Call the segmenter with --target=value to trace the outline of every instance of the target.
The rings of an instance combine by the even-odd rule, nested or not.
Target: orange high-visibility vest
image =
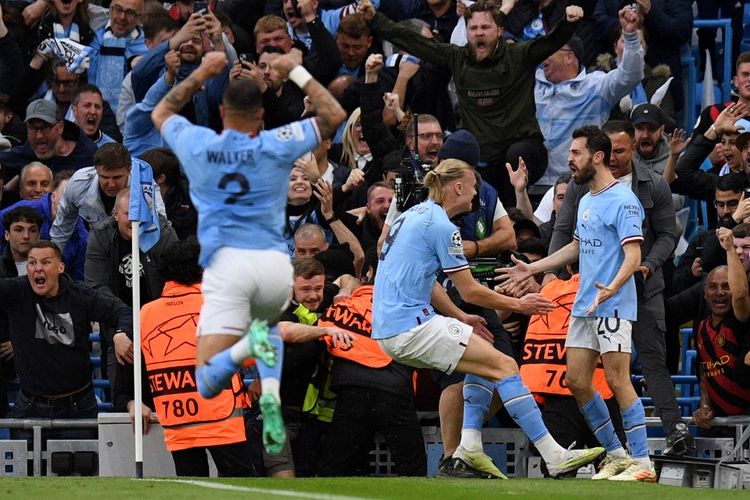
[[[577,274],[567,281],[555,279],[543,287],[540,293],[554,303],[556,307],[553,311],[547,314],[531,316],[527,330],[523,350],[522,362],[520,373],[523,380],[533,394],[567,395],[572,396],[564,381],[566,369],[565,344],[573,303],[580,284],[580,276]],[[606,381],[603,366],[600,358],[594,371],[593,379],[594,385],[604,399],[610,399],[613,394]]]
[[[392,359],[384,353],[377,342],[371,338],[372,328],[372,315],[373,285],[366,285],[356,289],[350,297],[331,306],[319,320],[317,325],[323,327],[328,326],[337,327],[357,335],[356,340],[351,347],[340,344],[334,347],[330,337],[324,337],[327,343],[328,351],[335,356],[347,359],[371,368],[382,368],[391,363]]]
[[[141,312],[141,348],[144,358],[150,387],[160,424],[164,429],[166,445],[169,451],[176,451],[199,446],[213,446],[246,441],[242,409],[247,403],[242,380],[238,372],[232,379],[232,385],[211,399],[204,399],[197,391],[195,380],[196,332],[200,312],[203,301],[200,285],[187,286],[172,282],[166,282],[161,298],[142,306]]]

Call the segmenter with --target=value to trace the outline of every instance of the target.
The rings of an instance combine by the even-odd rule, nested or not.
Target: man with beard
[[[542,421],[540,412],[532,396],[519,377],[517,365],[512,358],[492,348],[484,335],[480,336],[472,325],[437,313],[430,303],[436,283],[436,273],[441,270],[450,277],[463,300],[482,307],[528,313],[545,313],[553,309],[552,303],[531,292],[518,299],[504,296],[481,285],[472,276],[465,258],[461,233],[449,219],[470,211],[477,192],[476,175],[466,162],[448,158],[425,175],[424,185],[429,191],[427,200],[411,208],[395,221],[383,246],[374,289],[372,338],[377,340],[381,349],[395,360],[410,366],[435,368],[450,375],[455,371],[474,374],[485,379],[497,391],[514,421],[521,427],[545,459],[553,476],[572,470],[592,461],[603,452],[602,448],[583,450],[565,450],[552,438]],[[475,429],[465,429],[462,441],[461,459],[470,466],[476,458],[486,463],[489,459],[483,455],[481,433]],[[495,477],[502,478],[502,474],[495,468]]]
[[[610,121],[603,127],[612,144],[609,169],[615,179],[631,189],[638,198],[645,211],[640,265],[635,276],[638,321],[633,323],[632,336],[648,387],[649,394],[653,399],[667,436],[667,447],[664,454],[677,455],[691,455],[695,448],[694,441],[680,415],[669,373],[666,366],[665,319],[663,290],[665,285],[662,268],[674,249],[677,237],[675,216],[669,186],[663,178],[641,162],[635,157],[634,130],[630,123],[623,121]],[[588,191],[588,186],[570,183],[555,223],[549,251],[553,253],[571,241],[577,221],[578,207],[582,198]]]
[[[386,218],[393,200],[394,192],[392,183],[384,181],[380,181],[371,185],[367,191],[367,195],[366,214],[362,222],[360,231],[359,238],[365,253],[365,270],[367,270],[369,265],[376,267],[377,263],[372,261],[373,258],[377,259],[377,243],[379,238],[382,233]]]
[[[478,137],[482,154],[479,171],[484,179],[497,189],[505,206],[515,206],[515,194],[508,180],[505,163],[509,162],[516,168],[519,156],[531,167],[529,183],[535,183],[547,169],[547,153],[535,115],[534,92],[534,69],[567,42],[583,15],[583,10],[577,6],[567,6],[565,18],[547,35],[526,43],[506,44],[501,39],[503,14],[499,12],[494,4],[484,1],[477,2],[466,10],[468,42],[467,48],[438,43],[393,22],[382,14],[375,12],[369,0],[363,0],[358,6],[358,10],[370,24],[373,32],[421,59],[449,67],[454,76],[464,126]]]
[[[274,79],[271,70],[273,61],[284,53],[280,48],[273,46],[266,46],[258,57],[258,67],[262,76],[262,81],[256,80],[264,94],[263,98],[266,111],[265,126],[271,128],[283,125],[299,118],[304,111],[304,94],[293,82]],[[252,67],[250,62],[240,61],[240,65]]]
[[[568,159],[574,182],[579,185],[589,183],[589,192],[581,198],[573,241],[542,260],[529,264],[514,259],[516,267],[499,270],[517,284],[533,275],[580,261],[580,287],[573,305],[566,344],[566,383],[576,399],[590,427],[607,452],[600,471],[591,479],[655,482],[656,476],[648,452],[644,408],[631,383],[629,370],[632,326],[638,316],[638,303],[634,275],[641,265],[642,222],[644,212],[638,197],[627,187],[616,180],[609,167],[612,147],[609,137],[597,127],[589,126],[574,131]],[[608,384],[614,393],[621,411],[631,459],[617,437],[604,401],[593,385],[593,373],[600,354]]]
[[[661,109],[654,104],[644,103],[635,107],[630,116],[630,121],[635,128],[636,158],[643,164],[659,174],[663,173],[670,154],[669,141],[664,132],[664,124]]]
[[[210,11],[204,14],[194,13],[182,28],[169,39],[160,44],[143,57],[135,67],[131,75],[133,90],[136,102],[144,100],[139,107],[140,114],[139,123],[146,127],[143,117],[152,110],[173,84],[184,80],[200,63],[202,59],[209,51],[208,47],[209,43],[213,45],[213,51],[225,52],[221,24]],[[221,131],[221,121],[218,110],[222,93],[227,83],[230,68],[228,64],[224,71],[207,82],[204,89],[196,94],[181,113],[192,121],[217,131]],[[150,144],[141,150],[137,139],[128,142],[128,147],[142,152],[152,148],[165,145],[155,143],[156,134],[149,128]],[[126,134],[135,136],[144,129],[134,129],[126,126]],[[130,114],[125,122],[130,121]],[[148,95],[150,88],[153,93]],[[165,75],[164,69],[170,76]]]
[[[7,178],[11,178],[19,173],[23,166],[34,161],[38,161],[48,166],[55,172],[67,169],[76,170],[91,164],[96,150],[96,145],[82,133],[81,129],[71,122],[60,118],[56,105],[51,100],[39,99],[30,103],[26,110],[27,141],[23,144],[15,146],[8,151],[0,153],[0,162],[8,171]]]

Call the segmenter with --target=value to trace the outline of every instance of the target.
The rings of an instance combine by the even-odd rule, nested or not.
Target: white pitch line
[[[144,480],[156,482],[169,482],[194,485],[207,488],[234,491],[259,493],[280,496],[298,498],[304,498],[314,500],[367,500],[363,497],[345,496],[341,495],[321,494],[312,493],[289,490],[283,490],[264,488],[249,487],[204,481],[196,480],[166,479],[146,479]]]

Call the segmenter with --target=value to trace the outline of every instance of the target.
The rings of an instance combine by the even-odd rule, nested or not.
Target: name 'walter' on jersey
[[[210,129],[192,124],[182,116],[174,115],[163,124],[161,131],[165,141],[176,154],[189,180],[191,198],[199,214],[198,239],[201,245],[200,265],[207,267],[214,252],[224,246],[247,249],[272,249],[287,253],[287,246],[283,237],[288,186],[288,177],[295,160],[320,144],[320,134],[314,119],[303,120],[262,132],[256,138],[234,130],[225,130],[221,135]]]
[[[596,193],[587,193],[579,202],[576,230],[574,236],[579,242],[580,287],[573,306],[573,316],[587,317],[586,309],[593,303],[597,293],[596,282],[606,285],[611,283],[624,261],[623,245],[632,241],[643,242],[642,224],[644,211],[637,197],[631,189],[614,180],[610,185]],[[637,299],[634,278],[631,276],[615,295],[600,305],[594,312],[594,316],[627,319],[632,321],[637,319]]]

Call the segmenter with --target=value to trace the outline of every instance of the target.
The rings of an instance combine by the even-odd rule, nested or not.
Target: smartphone
[[[253,54],[249,53],[240,53],[238,56],[240,62],[245,63],[245,62],[249,63],[253,63],[254,61]]]
[[[750,199],[750,188],[746,188],[744,191],[744,199]]]
[[[196,1],[193,5],[193,13],[199,13],[204,14],[208,12],[208,7],[207,2],[200,1]]]
[[[291,0],[291,2],[295,16],[302,18],[302,14],[299,8],[298,4],[298,0]]]

